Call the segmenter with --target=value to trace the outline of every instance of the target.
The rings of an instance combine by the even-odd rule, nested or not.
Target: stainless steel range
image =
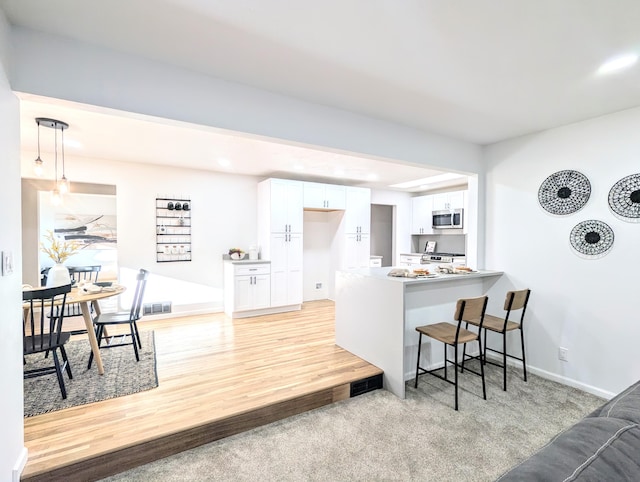
[[[435,252],[433,253],[426,253],[422,255],[421,259],[421,263],[424,264],[433,263],[437,264],[458,263],[466,263],[466,257],[464,253],[439,253]]]

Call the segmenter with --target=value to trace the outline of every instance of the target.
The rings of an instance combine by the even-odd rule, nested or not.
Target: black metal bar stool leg
[[[415,379],[414,388],[418,388],[418,382],[419,368],[420,358],[422,339],[422,333],[419,333],[418,353],[417,355],[416,372]]]

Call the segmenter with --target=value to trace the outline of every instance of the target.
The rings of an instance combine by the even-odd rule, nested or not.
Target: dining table
[[[113,284],[111,286],[99,287],[99,290],[85,287],[73,287],[71,291],[67,296],[66,303],[78,303],[81,309],[87,332],[87,335],[97,368],[100,375],[104,375],[104,368],[94,327],[90,304],[93,308],[95,316],[99,316],[101,312],[99,301],[100,300],[119,295],[126,291],[126,287],[121,285]],[[25,311],[25,319],[30,306],[22,304]]]

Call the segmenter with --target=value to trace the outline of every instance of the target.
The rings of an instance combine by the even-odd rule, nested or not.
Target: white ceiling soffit
[[[89,2],[82,0],[0,0],[1,5],[12,23],[85,41],[167,62],[222,78],[481,144],[486,144],[640,105],[640,64],[623,73],[605,77],[595,75],[598,66],[609,57],[640,49],[640,2],[636,0],[453,0],[404,0],[400,2],[380,0],[325,0],[321,2],[278,0],[111,0],[107,2]]]
[[[67,157],[81,157],[87,161],[103,159],[155,164],[263,177],[280,177],[364,186],[373,188],[388,189],[390,185],[422,178],[441,175],[442,171],[387,160],[370,158],[280,142],[204,126],[26,94],[19,94],[21,117],[21,147],[25,158],[36,157],[38,132],[35,117],[47,117],[62,120],[70,125],[65,131],[65,152]],[[54,150],[54,141],[47,128],[41,127],[40,142],[43,159]],[[396,189],[405,192],[417,192],[466,183],[466,177],[443,184],[439,183],[429,187],[419,186]]]

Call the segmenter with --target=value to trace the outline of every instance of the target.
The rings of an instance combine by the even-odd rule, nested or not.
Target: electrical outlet
[[[320,282],[318,282],[315,284],[315,288],[318,289],[322,289],[322,283]]]
[[[568,361],[568,349],[563,347],[559,347],[558,354],[558,359],[562,361]]]

